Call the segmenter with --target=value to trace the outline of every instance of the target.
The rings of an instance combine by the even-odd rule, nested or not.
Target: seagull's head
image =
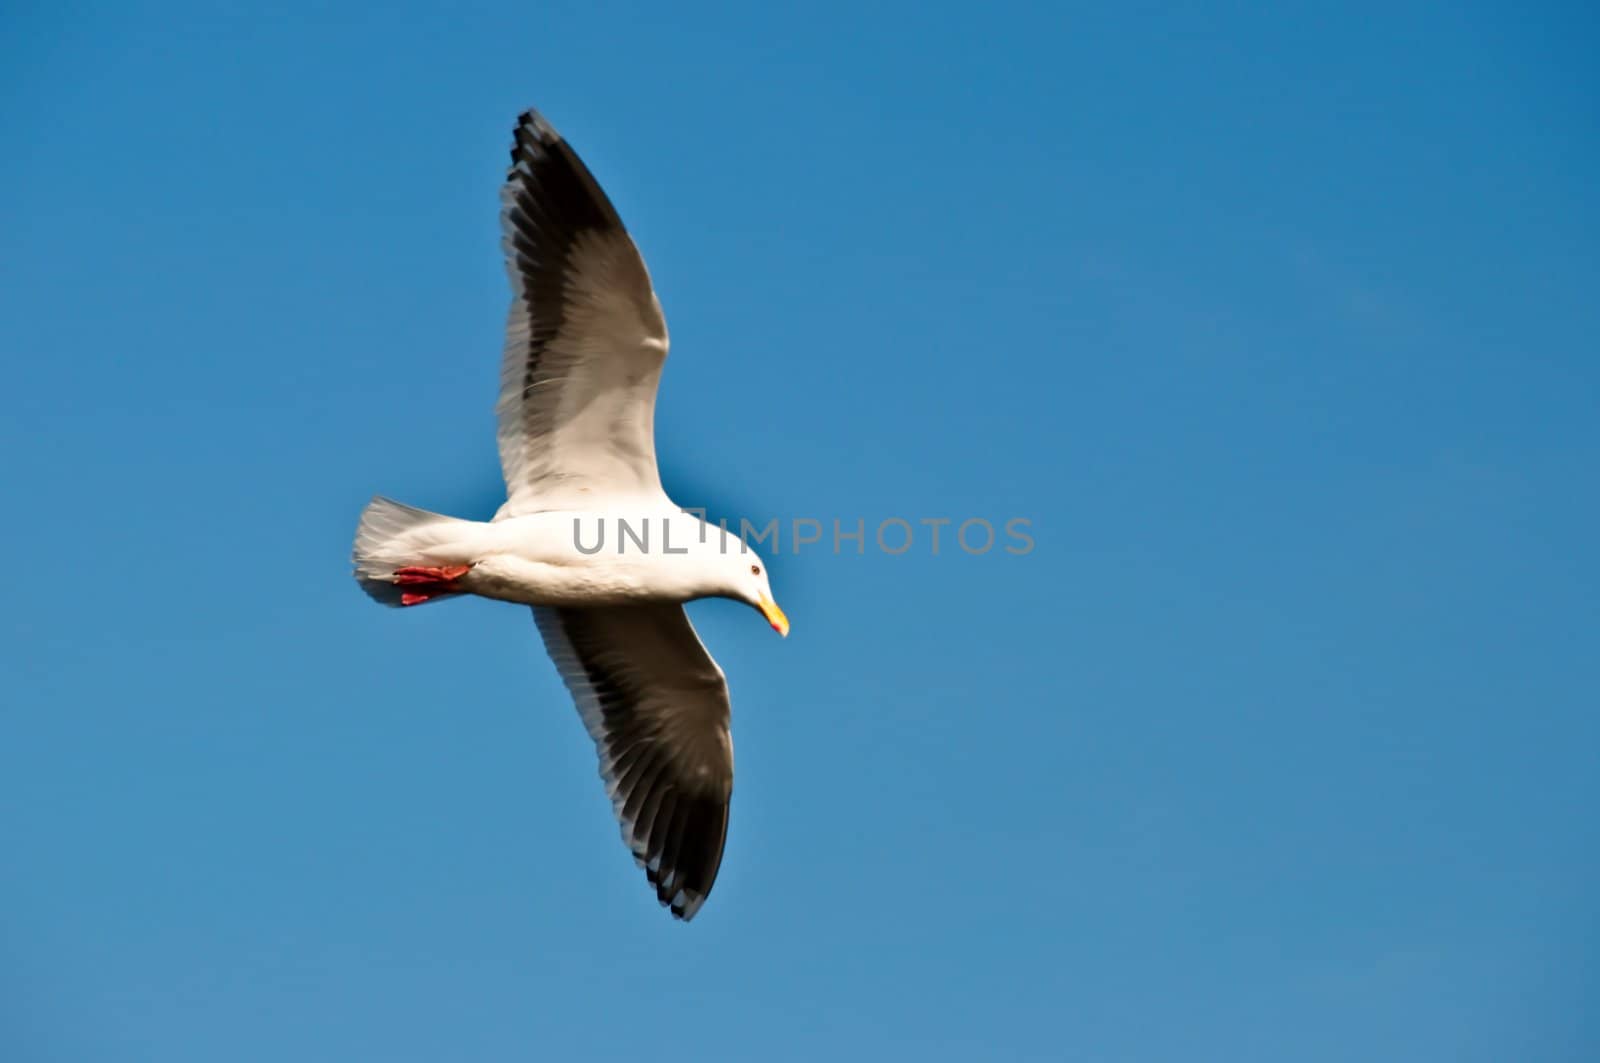
[[[733,592],[730,596],[757,609],[780,635],[786,637],[790,628],[788,619],[773,597],[766,566],[756,557],[746,552],[729,556],[729,560],[738,566],[730,574],[733,581]]]

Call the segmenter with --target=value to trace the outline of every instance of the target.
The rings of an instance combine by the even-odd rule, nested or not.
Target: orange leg
[[[421,604],[440,595],[460,592],[453,583],[469,571],[471,566],[465,565],[445,566],[408,566],[397,569],[393,577],[393,583],[398,586],[428,587],[427,591],[420,590],[404,592],[401,599],[402,605],[409,606]]]

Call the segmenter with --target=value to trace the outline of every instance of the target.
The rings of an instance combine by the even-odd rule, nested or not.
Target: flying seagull
[[[682,920],[693,918],[712,889],[724,851],[733,774],[729,694],[724,674],[697,637],[682,603],[705,597],[727,597],[754,606],[781,636],[790,629],[760,560],[735,536],[678,508],[661,487],[654,451],[652,410],[669,338],[645,264],[611,203],[578,156],[548,122],[532,109],[518,118],[501,210],[504,249],[512,290],[498,402],[498,444],[508,499],[488,523],[447,517],[375,496],[362,513],[353,551],[356,578],[371,597],[386,605],[411,607],[465,594],[530,605],[539,630],[597,748],[600,768],[626,843],[654,886],[660,902]]]

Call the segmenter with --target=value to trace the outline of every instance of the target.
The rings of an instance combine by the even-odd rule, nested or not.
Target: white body
[[[471,570],[454,582],[461,591],[503,601],[536,606],[583,606],[684,602],[725,592],[725,581],[719,577],[733,558],[749,553],[739,537],[663,501],[608,510],[546,511],[479,522],[427,514],[403,529],[396,529],[359,556],[379,575],[401,565],[468,565]],[[406,507],[402,513],[422,514]]]

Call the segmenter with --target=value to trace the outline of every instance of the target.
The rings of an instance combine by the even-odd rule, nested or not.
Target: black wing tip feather
[[[687,922],[695,916],[714,887],[724,852],[728,822],[729,803],[723,798],[685,794],[679,792],[670,806],[663,802],[662,816],[646,831],[635,830],[632,845],[636,859],[646,870],[647,879],[655,887],[658,901],[677,919]]]
[[[522,111],[518,116],[517,123],[519,130],[524,128],[528,129],[541,138],[550,141],[560,140],[560,135],[543,115],[536,108],[530,107]]]
[[[531,194],[535,200],[557,200],[549,205],[557,215],[565,215],[568,224],[576,228],[607,227],[625,228],[609,198],[570,144],[538,110],[530,108],[519,114],[513,136],[506,185],[514,199],[520,194]],[[522,203],[525,209],[534,203]]]
[[[518,115],[511,151],[511,171],[515,171],[517,164],[525,159],[528,148],[541,149],[546,152],[552,152],[565,143],[564,138],[536,109],[529,108]]]

